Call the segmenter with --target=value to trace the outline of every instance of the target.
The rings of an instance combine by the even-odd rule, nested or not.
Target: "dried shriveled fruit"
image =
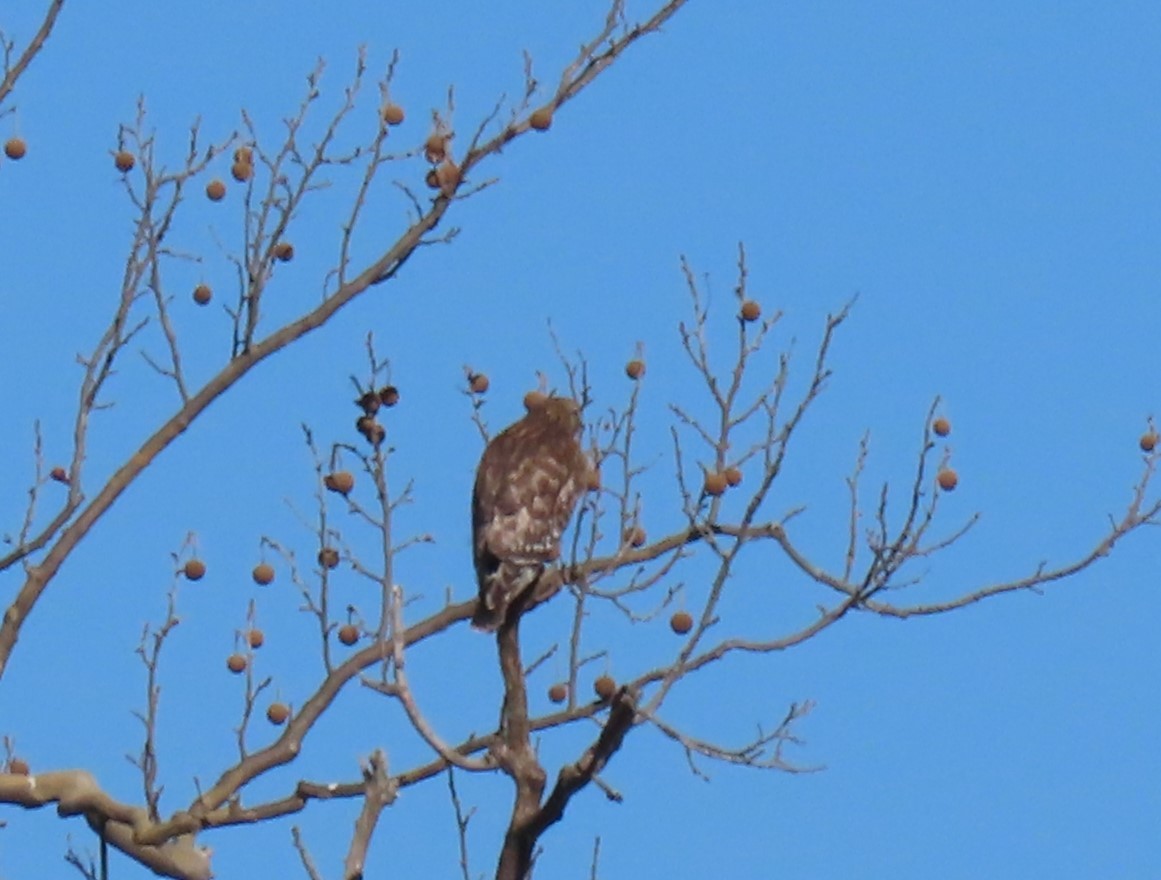
[[[199,305],[207,305],[212,299],[212,290],[207,284],[198,284],[193,291],[193,300]]]
[[[950,468],[945,468],[940,470],[937,476],[937,482],[940,488],[946,491],[950,491],[956,488],[958,484],[958,476],[955,470]]]
[[[219,201],[223,199],[226,193],[226,186],[224,182],[219,179],[213,179],[206,185],[206,195],[212,201]]]
[[[320,565],[328,569],[334,569],[340,564],[340,555],[337,549],[328,546],[321,549],[317,555],[317,559]]]
[[[533,111],[529,118],[529,123],[531,128],[538,131],[547,131],[551,126],[553,118],[553,108],[550,106],[544,106]]]
[[[356,403],[363,411],[368,416],[373,416],[379,409],[381,404],[377,393],[373,391],[368,391],[360,396]]]
[[[751,300],[747,300],[742,303],[740,311],[740,316],[744,321],[751,322],[758,320],[761,315],[761,306],[757,301]]]
[[[398,388],[392,385],[388,385],[381,388],[378,393],[381,404],[385,407],[392,407],[398,404],[400,397],[400,393]]]
[[[123,173],[131,171],[135,166],[135,158],[133,154],[127,151],[122,150],[115,152],[114,159],[114,163],[117,170]]]
[[[591,492],[595,492],[601,490],[601,473],[599,467],[593,467],[587,471],[585,479],[585,490]]]
[[[254,567],[252,571],[252,579],[259,585],[265,586],[273,582],[275,575],[275,569],[269,563],[261,562]]]
[[[246,656],[240,653],[235,653],[228,656],[226,665],[229,671],[235,674],[239,674],[245,671],[248,665],[248,661]]]
[[[424,154],[427,161],[435,165],[443,161],[447,158],[447,149],[449,138],[446,132],[435,131],[429,135],[424,144]]]
[[[681,635],[687,634],[693,628],[693,619],[691,614],[684,610],[675,611],[670,620],[670,626],[674,633]]]
[[[324,484],[327,489],[345,496],[351,492],[354,487],[355,481],[354,476],[348,471],[335,471],[324,476]]]
[[[559,682],[552,685],[548,691],[548,696],[551,702],[556,703],[563,703],[567,699],[568,693],[568,685],[563,682]]]
[[[449,195],[453,193],[461,181],[461,171],[458,165],[457,165],[449,159],[439,164],[435,169],[435,178],[437,186],[445,195]]]
[[[712,496],[719,496],[724,493],[728,485],[728,481],[724,472],[707,472],[704,479],[703,488],[704,494]]]
[[[206,565],[200,558],[193,558],[184,563],[183,571],[186,578],[192,581],[200,580],[206,574]]]
[[[57,482],[68,484],[71,481],[65,468],[61,466],[54,466],[50,472],[50,478]]]
[[[281,702],[274,702],[268,707],[266,715],[269,722],[277,726],[284,724],[289,717],[290,713],[289,707],[285,704]]]
[[[944,437],[949,435],[951,431],[951,426],[950,422],[946,417],[940,416],[933,420],[932,425],[932,430],[937,436]]]
[[[341,626],[338,631],[338,638],[341,643],[347,646],[352,646],[358,642],[360,635],[358,627],[352,623],[348,623]]]
[[[358,418],[356,422],[356,427],[360,434],[369,442],[377,446],[385,439],[386,432],[383,426],[370,416],[365,415]]]
[[[602,700],[609,700],[616,692],[617,687],[614,679],[609,674],[604,674],[596,679],[593,686],[595,694]]]
[[[19,137],[12,137],[5,142],[4,147],[4,152],[7,157],[12,160],[18,160],[24,157],[27,151],[27,146],[24,140]]]

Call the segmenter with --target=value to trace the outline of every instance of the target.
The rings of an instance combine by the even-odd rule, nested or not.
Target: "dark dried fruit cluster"
[[[390,408],[398,404],[400,397],[399,389],[393,385],[385,385],[376,391],[370,390],[361,395],[354,403],[363,411],[356,421],[356,429],[368,442],[375,446],[380,445],[385,438],[386,433],[385,429],[374,417],[382,407]]]

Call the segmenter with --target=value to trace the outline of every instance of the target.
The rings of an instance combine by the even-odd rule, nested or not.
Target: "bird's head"
[[[572,434],[577,434],[581,431],[583,424],[580,405],[572,398],[548,396],[529,409],[529,417],[542,420],[556,428]]]

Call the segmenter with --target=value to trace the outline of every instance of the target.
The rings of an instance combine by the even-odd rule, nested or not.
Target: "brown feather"
[[[577,403],[568,398],[548,398],[491,440],[483,454],[477,470],[472,502],[473,553],[479,588],[479,602],[472,624],[489,632],[504,622],[509,605],[537,582],[547,565],[560,558],[560,540],[584,488],[590,465],[579,442],[583,425]]]

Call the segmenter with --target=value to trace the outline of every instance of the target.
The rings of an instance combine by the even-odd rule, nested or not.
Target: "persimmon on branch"
[[[496,638],[504,701],[448,731],[431,720],[407,670],[423,655],[410,649],[469,621],[477,600],[449,595],[425,617],[410,610],[434,585],[396,583],[398,555],[432,536],[398,534],[397,512],[412,501],[411,482],[395,478],[384,421],[399,392],[368,337],[368,380],[356,381],[357,435],[323,442],[304,429],[314,468],[316,511],[301,518],[311,538],[309,554],[296,554],[296,542],[265,535],[260,547],[281,559],[319,636],[320,680],[303,699],[266,707],[277,735],[261,746],[252,722],[273,679],[260,668],[257,605],[250,600],[228,667],[243,676],[237,757],[203,777],[215,780],[178,809],[164,813],[156,741],[161,647],[177,633],[176,595],[171,589],[162,623],[144,632],[138,652],[147,673],[141,756],[143,807],[116,801],[83,769],[27,774],[11,759],[0,779],[0,802],[82,816],[104,840],[163,876],[198,880],[210,876],[210,854],[196,842],[200,832],[300,813],[315,801],[358,798],[363,803],[344,860],[344,878],[361,877],[378,818],[402,790],[447,772],[465,876],[469,876],[466,816],[451,771],[506,776],[516,791],[495,874],[503,880],[524,878],[543,835],[590,784],[617,800],[621,797],[601,776],[636,727],[654,727],[702,775],[705,761],[787,771],[801,770],[783,754],[812,703],[796,702],[740,742],[717,741],[662,714],[672,693],[705,669],[744,654],[776,654],[807,641],[856,612],[902,617],[945,612],[1002,593],[1041,587],[1091,566],[1138,527],[1161,521],[1161,503],[1150,490],[1161,452],[1142,440],[1143,469],[1127,505],[1091,549],[1054,568],[1043,563],[1023,578],[987,585],[944,603],[906,605],[898,597],[921,577],[916,565],[966,537],[975,519],[945,529],[940,499],[955,488],[938,398],[924,414],[915,461],[900,499],[884,484],[867,508],[861,484],[870,446],[864,435],[846,483],[851,503],[841,519],[847,541],[837,561],[815,559],[803,549],[804,504],[773,512],[773,492],[804,424],[831,382],[830,351],[854,304],[828,316],[812,360],[801,369],[789,349],[771,352],[783,316],[766,315],[752,290],[742,249],[727,320],[731,342],[720,367],[708,298],[688,262],[681,262],[691,313],[677,333],[702,398],[673,401],[667,427],[642,422],[647,366],[640,346],[626,368],[630,389],[624,402],[590,413],[589,445],[604,482],[591,484],[568,541],[567,560],[544,576]],[[6,667],[25,620],[76,546],[135,479],[217,399],[265,359],[326,324],[338,310],[395,275],[417,250],[455,235],[436,233],[448,212],[491,182],[477,173],[507,144],[530,130],[546,130],[555,114],[639,38],[658,29],[685,3],[668,2],[643,24],[628,26],[621,1],[614,0],[598,33],[583,45],[547,101],[532,109],[539,85],[526,56],[523,94],[510,109],[501,100],[472,132],[458,162],[453,148],[455,104],[452,91],[423,144],[392,153],[386,147],[403,115],[391,89],[397,57],[380,80],[377,125],[358,147],[340,152],[337,134],[356,117],[367,74],[364,57],[317,140],[306,146],[306,131],[320,103],[321,64],[307,78],[307,93],[281,138],[268,140],[244,113],[242,129],[208,144],[195,123],[180,164],[167,169],[141,103],[134,123],[121,129],[114,158],[137,216],[120,292],[106,327],[84,359],[68,468],[48,469],[37,431],[33,487],[16,542],[0,564],[24,577],[0,627],[0,675]],[[190,375],[170,312],[175,295],[170,265],[194,257],[171,242],[174,217],[214,160],[233,149],[231,176],[243,186],[241,240],[227,256],[237,278],[215,375],[204,381]],[[252,783],[291,765],[310,747],[312,730],[352,682],[359,694],[395,700],[429,753],[416,765],[393,769],[379,743],[368,743],[370,756],[347,781],[290,780],[279,798],[248,803]],[[173,387],[180,407],[108,478],[90,480],[84,468],[87,440],[130,343],[150,339],[163,353],[146,353],[147,363]],[[331,174],[350,174],[355,183],[318,301],[281,326],[270,328],[264,300],[292,252],[295,218],[313,206],[312,195]],[[818,612],[794,625],[743,638],[724,609],[725,591],[753,587],[732,576],[745,548],[786,558],[821,595]],[[663,660],[636,670],[587,701],[579,695],[587,667],[613,650],[592,623],[597,607],[641,624],[681,603],[668,622],[679,639]],[[388,167],[421,155],[429,164],[430,199],[422,200],[407,181],[398,184],[412,213],[396,241],[374,241],[376,256],[357,266],[352,255],[366,200]],[[552,600],[572,606],[566,634],[535,661],[525,659],[520,628],[535,625],[537,606]],[[560,768],[545,767],[533,737],[580,724],[595,727],[584,750]],[[568,673],[548,691],[555,709],[538,715],[528,695],[540,665],[559,650]],[[588,405],[604,398],[591,386],[586,359],[568,357],[556,342],[569,393]],[[482,372],[464,370],[472,420],[485,440],[488,382]],[[361,607],[341,602],[336,572],[342,566],[377,587]],[[674,471],[670,490],[654,490],[648,456],[672,446]],[[67,498],[42,520],[43,489],[51,480],[68,485]],[[293,839],[308,876],[321,876],[297,827]],[[252,575],[260,586],[275,576],[265,556]],[[644,515],[646,499],[661,534],[650,538]],[[226,183],[212,180],[205,192],[215,199]]]
[[[350,238],[360,217],[361,201],[380,169],[392,159],[381,152],[388,127],[401,116],[381,107],[379,128],[368,145],[352,154],[331,153],[334,132],[351,116],[353,98],[365,71],[361,55],[354,81],[320,141],[310,151],[298,147],[298,130],[318,96],[318,70],[308,78],[308,93],[279,148],[266,152],[253,145],[247,147],[271,171],[263,200],[255,204],[253,190],[246,202],[245,258],[237,258],[241,291],[235,317],[231,357],[197,389],[188,388],[180,367],[178,341],[165,315],[170,291],[165,285],[163,258],[176,255],[161,244],[186,184],[234,139],[200,150],[198,124],[193,125],[187,158],[179,171],[167,174],[155,158],[153,135],[145,133],[141,113],[133,130],[122,132],[119,154],[136,145],[145,173],[145,186],[135,204],[140,212],[121,295],[109,327],[86,362],[76,418],[68,500],[38,533],[0,558],[0,572],[44,549],[44,555],[25,565],[25,578],[0,623],[0,677],[6,668],[24,623],[73,550],[140,474],[200,417],[209,405],[266,359],[326,324],[338,311],[375,286],[392,279],[419,248],[435,240],[430,237],[456,203],[476,191],[467,179],[507,144],[534,128],[530,119],[515,115],[487,140],[486,131],[496,123],[501,101],[476,129],[459,165],[443,155],[435,166],[437,192],[426,206],[414,198],[415,216],[394,243],[379,245],[379,254],[357,269],[350,267]],[[81,470],[88,421],[115,360],[148,320],[159,324],[169,350],[168,364],[160,369],[176,383],[183,405],[86,499]],[[336,286],[313,308],[262,336],[259,305],[274,261],[288,257],[281,235],[289,230],[295,210],[302,208],[321,168],[353,164],[357,158],[365,162],[364,174],[337,249]],[[641,37],[656,31],[682,7],[686,0],[669,0],[642,24],[627,25],[622,0],[613,0],[604,25],[566,69],[548,105],[553,113],[573,98]],[[150,294],[156,314],[138,317],[136,307],[146,298],[141,283]],[[60,7],[52,6],[43,29],[46,36]],[[388,94],[394,58],[380,87]],[[521,109],[527,106],[530,91],[526,87]],[[18,61],[8,72],[23,70]],[[218,187],[208,193],[220,199]]]
[[[653,542],[625,541],[625,526],[639,515],[637,481],[644,472],[632,453],[643,383],[639,371],[624,409],[611,408],[593,435],[596,455],[609,475],[615,462],[622,473],[613,486],[591,495],[574,531],[573,559],[544,579],[528,610],[567,590],[578,608],[605,600],[634,620],[633,597],[662,590],[661,608],[671,599],[677,570],[703,547],[717,563],[715,576],[672,661],[629,677],[611,699],[582,702],[576,690],[587,636],[584,613],[576,614],[570,636],[567,706],[539,718],[530,713],[527,694],[529,670],[521,657],[518,622],[502,631],[499,645],[506,695],[501,722],[494,732],[453,743],[426,721],[404,675],[404,650],[469,619],[475,600],[454,603],[408,626],[401,617],[405,599],[388,572],[361,560],[348,548],[343,555],[357,573],[381,585],[381,629],[362,632],[372,642],[341,663],[324,662],[325,677],[274,744],[243,755],[188,808],[161,822],[108,799],[87,775],[59,778],[89,793],[85,813],[111,829],[110,840],[135,855],[162,846],[171,862],[175,851],[197,853],[191,842],[200,830],[257,821],[300,811],[312,800],[358,797],[364,799],[363,817],[350,846],[350,865],[362,865],[376,817],[400,789],[431,778],[453,766],[476,772],[501,770],[513,778],[518,793],[497,876],[520,877],[541,834],[562,816],[569,800],[597,776],[635,725],[651,724],[684,752],[694,772],[702,773],[697,758],[792,771],[782,747],[798,742],[792,726],[810,709],[810,703],[795,703],[769,730],[738,746],[710,741],[663,718],[659,712],[670,691],[689,676],[736,653],[775,653],[802,643],[854,611],[922,613],[878,598],[899,585],[902,570],[965,535],[966,525],[929,540],[942,491],[931,473],[947,465],[933,438],[950,430],[935,417],[937,402],[925,415],[922,442],[899,526],[892,527],[886,488],[878,494],[873,527],[859,542],[859,480],[868,452],[864,437],[851,477],[850,538],[836,574],[801,552],[790,536],[804,508],[796,506],[775,521],[758,519],[796,431],[830,379],[829,350],[849,307],[828,319],[802,398],[792,403],[786,398],[791,358],[779,355],[775,375],[752,400],[742,400],[736,390],[754,366],[769,327],[751,328],[743,262],[738,291],[739,344],[727,373],[701,376],[716,415],[711,423],[698,420],[689,408],[674,409],[678,492],[670,516],[683,525]],[[429,762],[390,775],[384,758],[368,766],[362,778],[343,783],[299,782],[285,798],[246,807],[241,799],[249,782],[294,760],[305,746],[307,734],[348,682],[357,679],[404,705],[407,716],[434,753]],[[839,594],[839,600],[801,628],[762,640],[715,636],[724,625],[718,610],[731,566],[746,543],[763,543],[781,550],[812,581]],[[385,564],[398,552],[389,523],[396,503],[385,477],[389,452],[366,425],[365,448],[336,444],[329,458],[314,451],[320,515],[313,525],[321,548],[343,541],[342,530],[327,513],[328,498],[340,497],[352,524],[373,531]],[[1035,576],[989,588],[986,594],[1037,587],[1092,563],[1120,537],[1157,518],[1160,502],[1146,502],[1158,453],[1149,451],[1129,509],[1092,553],[1057,569],[1039,568]],[[550,792],[547,773],[531,744],[531,735],[606,715],[605,725],[578,761],[561,768]],[[707,331],[709,318],[696,285],[691,285],[694,321],[680,336],[696,371],[712,370]],[[366,508],[348,485],[335,482],[336,455],[356,456],[377,500],[378,509]],[[318,592],[307,591],[307,612],[319,616],[324,651],[336,623],[327,615],[328,566],[320,559]],[[747,483],[712,480],[740,463],[749,467],[750,496],[742,497],[740,518],[726,519],[727,495]],[[368,344],[372,378],[360,391],[360,408],[370,408],[364,390],[377,384],[385,367]],[[690,463],[684,435],[705,446],[700,463]],[[481,383],[475,382],[473,416],[483,407]],[[584,366],[565,366],[569,376],[585,383]],[[960,605],[983,598],[979,591],[962,597]],[[750,442],[736,436],[748,428],[757,431]],[[378,667],[380,680],[366,674]],[[586,386],[579,396],[595,397]]]

